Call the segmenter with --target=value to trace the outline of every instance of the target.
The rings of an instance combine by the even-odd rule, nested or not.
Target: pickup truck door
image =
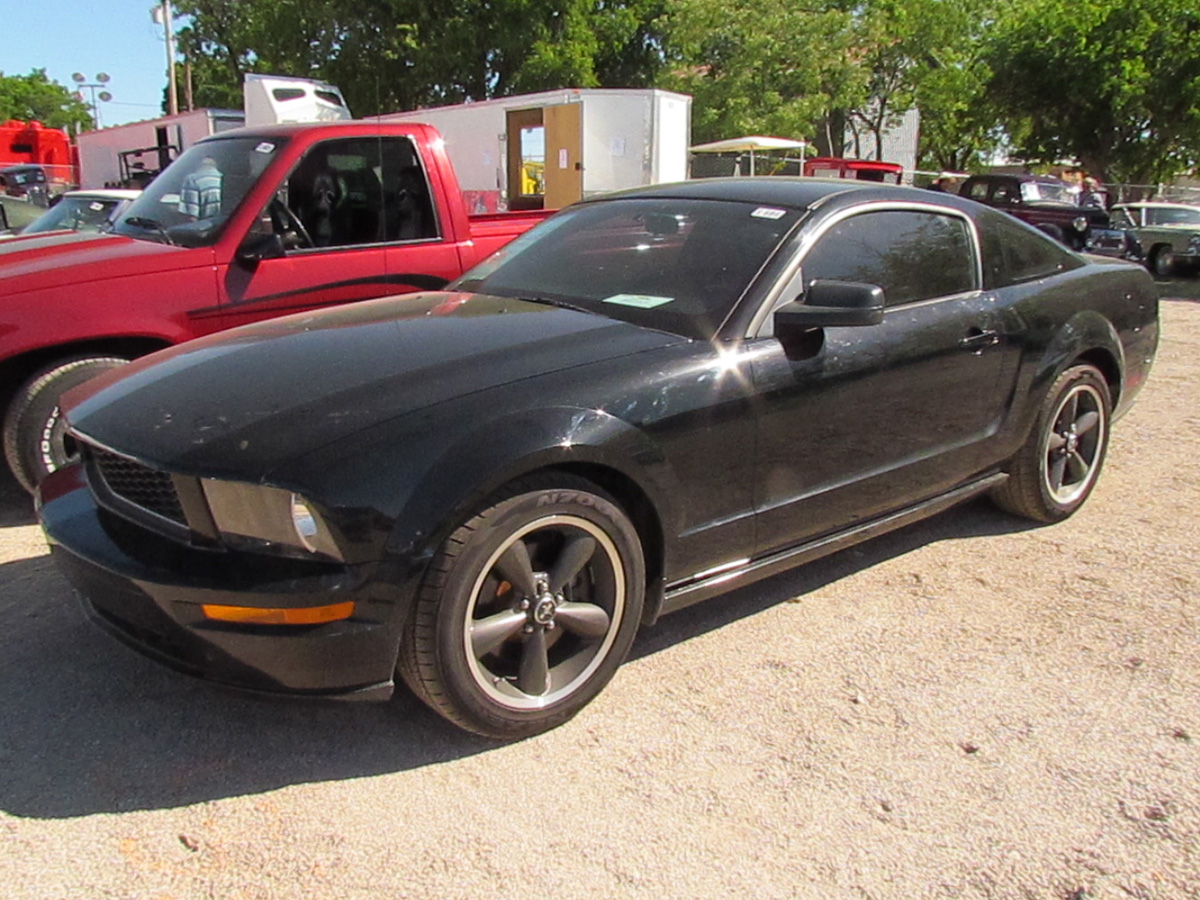
[[[904,506],[954,487],[981,469],[993,448],[989,440],[1004,419],[1005,342],[993,295],[979,289],[981,275],[973,229],[966,217],[925,209],[892,209],[857,213],[836,221],[822,233],[800,263],[804,285],[820,278],[882,285],[887,306],[880,325],[825,328],[823,344],[815,352],[791,354],[772,336],[751,341],[755,386],[762,400],[758,420],[759,463],[756,479],[757,553],[767,553]]]
[[[293,312],[419,290],[440,288],[460,274],[459,254],[453,243],[444,239],[430,196],[426,173],[410,137],[352,137],[322,141],[312,146],[294,167],[244,239],[237,256],[218,273],[221,327],[230,327]],[[281,242],[283,254],[263,257],[252,250],[272,246],[275,237]]]

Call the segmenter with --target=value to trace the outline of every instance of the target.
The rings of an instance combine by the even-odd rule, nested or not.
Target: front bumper
[[[120,518],[98,506],[80,465],[54,472],[39,488],[39,515],[55,561],[81,597],[91,618],[129,646],[175,669],[212,682],[250,691],[360,699],[385,699],[393,693],[393,676],[401,630],[407,607],[379,565],[350,566],[266,557],[260,554],[192,548]],[[202,615],[201,604],[280,608],[310,607],[354,600],[356,610],[350,618],[322,625],[242,625],[213,621]]]
[[[1124,230],[1107,228],[1093,227],[1088,230],[1085,240],[1084,252],[1104,256],[1141,261],[1141,252],[1135,241],[1130,243]]]

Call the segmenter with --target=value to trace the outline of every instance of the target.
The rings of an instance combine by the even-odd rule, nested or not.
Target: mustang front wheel
[[[638,534],[623,511],[590,483],[560,477],[549,487],[513,486],[516,493],[489,506],[463,525],[444,543],[429,572],[402,643],[399,668],[408,685],[439,713],[466,729],[492,737],[508,739],[527,736],[554,727],[570,718],[602,689],[627,654],[640,620],[646,576]]]
[[[1013,513],[1044,522],[1059,521],[1074,513],[1084,502],[1096,483],[1106,452],[1111,411],[1110,391],[1103,374],[1092,365],[1076,365],[1066,370],[1056,379],[1045,400],[1032,433],[1012,462],[1008,480],[992,495],[999,506]]]

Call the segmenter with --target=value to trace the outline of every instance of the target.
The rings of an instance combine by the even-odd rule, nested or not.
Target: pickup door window
[[[443,240],[426,170],[414,144],[408,137],[355,137],[319,142],[310,148],[286,177],[242,244],[250,247],[275,234],[281,239],[285,253],[277,258],[232,262],[223,274],[222,316],[227,327],[289,312],[413,291],[440,288],[460,273],[458,252],[453,243]]]
[[[753,356],[756,387],[764,398],[759,419],[759,461],[755,501],[758,514],[758,552],[766,552],[808,539],[846,522],[850,513],[866,520],[949,488],[977,472],[1001,413],[1000,376],[1002,369],[999,323],[988,294],[981,292],[977,245],[971,223],[960,214],[911,209],[883,209],[849,215],[828,223],[800,263],[804,286],[820,279],[873,283],[884,288],[886,307],[883,322],[874,326],[826,328],[823,347],[815,355],[789,355],[774,339]]]

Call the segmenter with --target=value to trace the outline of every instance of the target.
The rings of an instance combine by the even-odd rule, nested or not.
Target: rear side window
[[[996,213],[980,214],[980,221],[983,240],[985,287],[992,289],[1046,277],[1081,266],[1084,262],[1049,236],[1007,215]]]
[[[974,255],[966,221],[956,216],[916,211],[877,211],[857,214],[840,221],[825,232],[804,258],[801,263],[805,286],[819,279],[869,283],[883,287],[887,307],[966,292],[976,288]]]

